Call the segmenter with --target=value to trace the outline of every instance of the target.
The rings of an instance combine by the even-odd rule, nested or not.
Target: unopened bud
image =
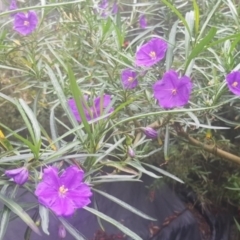
[[[132,158],[136,157],[135,156],[135,153],[133,149],[129,146],[128,147],[128,155]]]
[[[59,226],[58,235],[60,239],[64,239],[66,236],[66,231],[65,227],[61,224]]]
[[[143,127],[142,129],[144,133],[148,138],[155,139],[158,137],[158,132],[152,128],[150,127]]]

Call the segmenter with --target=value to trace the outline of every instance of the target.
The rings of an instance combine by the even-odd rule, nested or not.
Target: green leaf
[[[238,231],[240,231],[240,225],[236,219],[235,218],[234,216],[234,220],[237,227]]]
[[[166,127],[165,135],[164,146],[164,157],[165,161],[168,161],[169,159],[169,155],[168,157],[169,151],[169,141],[170,137],[169,130],[169,124],[167,124]]]
[[[124,141],[126,137],[125,136],[119,140],[105,151],[105,153],[100,156],[94,163],[94,165],[95,165],[104,158],[111,152],[119,145]]]
[[[207,45],[211,40],[213,40],[214,37],[217,31],[217,28],[213,27],[209,30],[209,31],[205,38],[204,38],[197,44],[196,45],[189,56],[186,63],[184,73],[188,67],[189,63],[202,52]]]
[[[4,238],[8,225],[11,211],[9,210],[10,209],[4,206],[3,211],[1,215],[0,233],[0,240],[4,240]]]
[[[158,220],[151,217],[137,209],[123,201],[105,192],[95,189],[92,189],[96,192],[104,196],[114,202],[118,204],[124,208],[138,215],[143,218],[153,221],[157,221]]]
[[[137,234],[133,232],[128,228],[123,225],[119,222],[108,216],[103,213],[98,211],[95,209],[85,206],[86,207],[82,207],[86,210],[92,213],[106,221],[110,223],[119,229],[124,233],[130,237],[135,240],[143,240],[142,238],[137,235]]]
[[[218,0],[214,5],[211,11],[209,11],[211,12],[207,14],[207,17],[204,23],[201,27],[200,34],[199,32],[198,39],[200,39],[201,38],[206,29],[209,24],[209,22],[212,17],[221,3],[222,3],[222,0]]]
[[[69,223],[63,218],[61,217],[57,218],[59,219],[62,224],[63,224],[66,229],[75,239],[80,240],[87,240],[87,238],[86,238]]]
[[[197,35],[199,30],[199,24],[200,20],[199,11],[199,7],[196,0],[193,0],[194,13],[195,23],[195,35]]]
[[[39,213],[41,220],[41,225],[43,232],[47,234],[48,236],[49,234],[48,228],[49,224],[49,209],[48,209],[45,207],[41,205],[39,205]]]
[[[164,170],[154,166],[146,163],[141,163],[144,165],[148,166],[150,168],[155,169],[153,170],[157,171],[163,175],[164,175],[173,179],[181,183],[185,183],[183,181],[174,175]]]
[[[174,12],[182,22],[186,28],[189,33],[190,36],[191,34],[191,32],[187,23],[185,19],[182,15],[176,8],[177,7],[173,7],[175,6],[173,5],[167,0],[161,0],[164,4]]]
[[[129,161],[125,163],[127,163],[127,164],[137,169],[142,173],[144,173],[154,178],[161,178],[161,176],[157,176],[157,175],[149,171],[142,167],[141,163],[136,161]]]
[[[40,126],[36,118],[36,117],[33,112],[25,102],[23,99],[19,99],[19,103],[20,103],[22,107],[30,121],[32,125],[32,128],[34,132],[34,137],[33,142],[34,140],[35,144],[38,144],[41,140],[41,133]]]
[[[78,123],[70,111],[68,106],[67,104],[67,100],[61,87],[56,76],[51,68],[47,65],[45,65],[45,67],[50,78],[53,86],[57,94],[58,98],[65,113],[68,116],[69,120],[75,129],[76,128],[80,125]],[[75,131],[75,132],[81,141],[82,140],[82,136],[79,131]]]
[[[93,140],[90,126],[84,112],[83,103],[86,107],[89,112],[91,110],[89,109],[82,93],[78,85],[73,72],[69,64],[68,67],[68,75],[70,83],[70,89],[72,93],[79,113],[83,124],[85,129],[93,143]]]
[[[9,209],[23,220],[33,231],[39,235],[41,235],[41,233],[36,225],[30,216],[26,213],[22,207],[15,202],[9,198],[0,193],[0,201],[2,201]]]
[[[173,25],[170,32],[168,42],[168,47],[166,55],[166,71],[168,71],[171,67],[173,59],[173,52],[175,45],[175,40],[176,36],[177,28],[179,21],[176,21]]]

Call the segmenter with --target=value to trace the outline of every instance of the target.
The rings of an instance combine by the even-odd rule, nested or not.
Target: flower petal
[[[56,202],[55,200],[52,205],[48,207],[58,216],[62,216],[67,217],[73,215],[75,208],[73,203],[70,198],[64,197],[58,197],[60,198],[56,198]]]
[[[74,189],[78,187],[80,185],[84,175],[84,172],[76,167],[77,166],[70,166],[63,172],[60,178],[60,186],[63,185],[67,188],[70,189]]]
[[[40,182],[42,183],[39,183],[35,191],[35,195],[38,197],[38,201],[43,205],[47,207],[51,207],[56,201],[59,196],[58,195],[58,189],[53,185],[52,187],[48,187],[50,186],[44,182]]]
[[[69,190],[68,194],[67,192],[67,197],[71,199],[76,207],[77,208],[82,208],[82,207],[87,205],[91,202],[89,198],[93,195],[92,194],[90,187],[86,184],[82,183],[79,187],[73,190]]]
[[[234,71],[232,72],[226,76],[226,79],[229,90],[234,94],[239,96],[240,94],[240,71]]]

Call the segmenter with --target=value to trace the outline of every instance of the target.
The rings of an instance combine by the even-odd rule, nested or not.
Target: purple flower
[[[11,11],[12,10],[16,10],[18,8],[16,0],[12,0],[9,6],[9,10]],[[14,13],[14,15],[15,15],[15,14]]]
[[[103,0],[98,4],[98,8],[102,10],[103,10],[107,9],[108,5],[108,0]]]
[[[28,181],[28,175],[29,177],[28,169],[26,167],[23,167],[19,168],[10,170],[6,170],[5,173],[9,178],[13,178],[13,179],[17,184],[22,185],[26,182]]]
[[[114,2],[112,8],[112,13],[113,15],[117,14],[118,10],[118,6],[117,2]]]
[[[38,18],[35,12],[33,11],[28,11],[30,12],[26,13],[21,12],[14,15],[14,30],[23,35],[24,36],[31,34],[36,28],[38,23]]]
[[[148,138],[155,139],[158,137],[158,132],[152,128],[150,127],[143,127],[140,129],[142,129],[144,133]]]
[[[44,170],[43,181],[38,184],[36,189],[35,194],[38,198],[39,203],[50,209],[58,216],[72,216],[76,208],[81,208],[87,205],[91,202],[89,198],[90,198],[92,194],[90,188],[86,183],[82,183],[84,172],[80,170],[75,166],[70,166],[58,177],[58,169],[55,167],[49,167]]]
[[[97,118],[102,115],[103,111],[108,107],[111,101],[111,96],[109,95],[103,95],[102,97],[98,97],[94,99],[92,107],[87,108],[83,102],[82,104],[87,121]],[[82,121],[80,116],[78,112],[77,106],[74,99],[69,99],[68,102],[68,104],[71,110],[77,121],[81,122]],[[108,111],[108,113],[111,113],[114,109],[112,108],[111,107]],[[87,96],[84,96],[85,100],[87,100]]]
[[[152,38],[150,41],[138,48],[135,57],[135,64],[138,66],[144,66],[149,67],[155,64],[164,58],[166,50],[167,50],[167,44],[164,40],[157,38]]]
[[[147,26],[147,20],[144,14],[142,14],[139,18],[139,24],[142,29],[146,28]]]
[[[178,78],[178,74],[173,70],[170,70],[164,74],[163,78],[155,83],[153,87],[154,95],[154,96],[158,101],[160,106],[167,109],[170,108],[179,107],[184,105],[188,103],[190,94],[191,93],[192,85],[191,81],[189,77],[185,76]]]
[[[65,227],[61,224],[59,226],[58,235],[60,239],[64,239],[66,236],[66,231]]]
[[[136,72],[131,70],[132,69],[126,68],[128,69],[124,69],[121,74],[121,78],[123,86],[126,89],[132,89],[136,87],[138,85],[137,74]]]
[[[232,72],[226,76],[226,79],[228,87],[231,92],[236,95],[240,95],[240,71],[235,71],[233,72]]]

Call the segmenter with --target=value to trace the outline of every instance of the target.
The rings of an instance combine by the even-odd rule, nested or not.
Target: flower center
[[[153,51],[152,50],[149,54],[149,55],[151,58],[152,59],[156,59],[156,53]]]
[[[234,87],[237,87],[238,86],[238,82],[236,81],[232,83],[233,88]]]
[[[128,82],[132,82],[133,81],[133,77],[128,77]]]
[[[61,197],[65,197],[66,193],[68,192],[68,188],[64,188],[66,187],[63,185],[59,187],[59,194]]]
[[[172,89],[172,95],[176,95],[177,93],[177,89]]]
[[[29,21],[24,21],[24,26],[28,26],[29,25]]]

